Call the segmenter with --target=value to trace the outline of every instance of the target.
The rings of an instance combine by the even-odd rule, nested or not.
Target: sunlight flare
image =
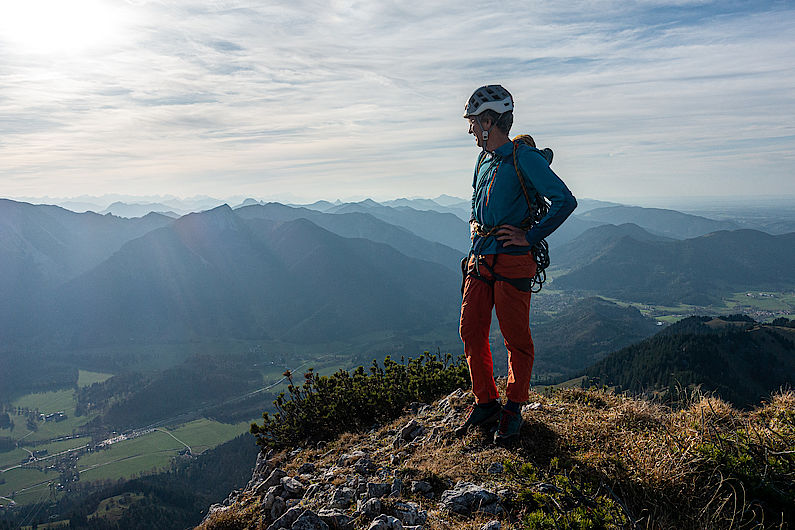
[[[0,38],[10,50],[19,53],[50,54],[67,54],[84,52],[110,43],[115,37],[120,26],[120,18],[117,11],[107,2],[102,0],[79,0],[71,2],[65,2],[57,0],[26,0],[0,3]]]

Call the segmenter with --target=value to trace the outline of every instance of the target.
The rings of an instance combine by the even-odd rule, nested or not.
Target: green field
[[[73,390],[69,389],[59,391],[29,394],[19,398],[12,402],[12,407],[22,407],[32,409],[38,409],[42,413],[46,413],[60,411],[74,411],[74,403]]]
[[[174,429],[156,430],[142,436],[116,443],[104,449],[80,456],[77,465],[81,481],[112,480],[129,477],[142,472],[154,472],[168,468],[171,462],[185,446],[182,442],[189,445],[194,456],[248,431],[250,421],[231,425],[201,418]],[[11,497],[20,505],[50,498],[49,484],[36,484],[47,481],[57,481],[59,474],[52,470],[15,468],[1,474],[6,483],[0,485],[0,496]],[[69,440],[38,447],[49,447],[62,450],[81,445],[81,440]],[[12,465],[16,465],[27,453],[21,449],[13,451]],[[51,465],[52,460],[43,460],[35,463],[43,468]]]
[[[75,430],[93,417],[74,417],[75,402],[74,391],[70,389],[22,396],[13,402],[12,406],[46,413],[64,411],[68,418],[60,422],[37,422],[37,431],[27,429],[25,416],[12,415],[14,429],[0,429],[0,436],[10,436],[21,443],[22,447],[0,454],[0,470],[6,470],[0,475],[5,482],[0,485],[0,496],[12,498],[20,505],[49,499],[52,495],[49,482],[58,482],[59,472],[46,468],[56,463],[56,458],[49,458],[59,453],[84,446],[90,440],[86,438],[52,441],[62,437],[72,435]],[[168,468],[172,461],[187,444],[194,456],[248,431],[250,421],[233,424],[226,424],[207,419],[198,419],[172,428],[163,428],[132,439],[116,443],[103,450],[79,456],[76,467],[79,472],[81,481],[127,478],[142,472],[146,473]],[[108,378],[109,374],[80,371],[81,383],[88,384]],[[16,467],[34,450],[46,450],[48,454],[24,468]]]
[[[111,497],[100,502],[95,512],[89,515],[89,519],[96,517],[100,517],[112,521],[119,521],[124,515],[124,513],[132,503],[142,500],[144,496],[140,494],[128,494],[130,493]]]
[[[77,466],[82,481],[89,481],[101,479],[116,479],[130,476],[137,472],[154,470],[167,467],[171,459],[183,446],[167,434],[160,431],[155,431],[146,435],[114,444],[107,448],[80,457]]]
[[[236,424],[226,424],[206,419],[200,419],[183,425],[176,429],[170,431],[174,436],[190,446],[193,454],[196,455],[219,444],[218,440],[229,440],[249,430],[251,422],[256,420],[247,421]]]
[[[791,314],[795,314],[795,293],[766,292],[754,291],[745,291],[747,292],[735,293],[725,299],[726,306],[730,309],[737,312],[743,311],[751,311],[779,313],[789,312]]]
[[[673,323],[685,317],[692,315],[725,315],[739,313],[746,314],[760,322],[768,321],[781,316],[792,318],[795,313],[795,293],[789,292],[772,292],[745,291],[729,294],[723,298],[722,303],[709,306],[698,306],[683,304],[672,306],[655,305],[624,301],[607,297],[603,298],[623,306],[633,306],[637,308],[646,316],[667,323]]]
[[[107,373],[87,371],[85,370],[79,370],[78,382],[77,383],[80,388],[85,387],[95,383],[103,382],[113,376],[113,374]]]
[[[40,413],[48,413],[64,411],[68,418],[59,422],[52,421],[48,422],[37,422],[37,431],[30,431],[26,426],[25,417],[12,415],[11,419],[16,423],[12,433],[10,429],[0,429],[0,436],[11,436],[18,440],[35,441],[49,440],[60,437],[70,435],[88,421],[92,419],[95,415],[75,417],[75,398],[73,389],[66,389],[57,391],[24,395],[11,403],[13,408],[20,407],[34,410],[38,409]]]
[[[18,468],[3,473],[2,477],[6,482],[0,485],[0,496],[14,499],[17,504],[26,504],[50,498],[50,490],[49,485],[45,482],[59,478],[58,472],[50,470],[41,471],[36,469],[28,469]]]
[[[0,453],[0,470],[1,470],[14,465],[19,464],[22,459],[27,457],[29,453],[21,448],[18,448],[11,451],[3,453]]]

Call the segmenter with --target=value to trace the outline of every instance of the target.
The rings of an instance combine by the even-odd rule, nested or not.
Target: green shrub
[[[323,440],[330,440],[342,433],[360,431],[382,422],[391,420],[399,416],[406,404],[414,401],[429,402],[457,388],[469,386],[468,368],[463,357],[455,359],[449,353],[442,359],[426,351],[422,356],[399,363],[387,357],[381,366],[375,360],[367,373],[362,365],[351,372],[341,370],[329,376],[319,376],[310,369],[304,376],[305,382],[300,386],[293,383],[293,373],[284,372],[289,381],[288,395],[281,393],[274,402],[277,412],[273,414],[263,413],[263,425],[252,424],[250,432],[258,437],[257,443],[265,447],[282,448]]]
[[[629,521],[621,508],[609,494],[608,488],[604,485],[594,484],[573,470],[573,474],[555,469],[560,465],[555,458],[550,465],[550,472],[544,473],[531,463],[505,462],[507,475],[518,492],[511,506],[518,511],[520,524],[517,528],[538,529],[587,529],[618,528],[628,526]]]

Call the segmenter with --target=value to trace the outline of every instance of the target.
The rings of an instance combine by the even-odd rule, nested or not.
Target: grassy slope
[[[752,520],[765,526],[777,528],[782,519],[791,524],[795,519],[795,464],[790,454],[795,448],[795,393],[781,393],[752,412],[742,412],[717,399],[694,394],[681,408],[672,409],[650,402],[593,390],[566,389],[549,396],[530,394],[539,407],[526,413],[520,443],[509,449],[494,446],[483,432],[472,431],[461,441],[452,436],[452,426],[444,423],[441,403],[415,417],[432,432],[415,448],[400,448],[407,453],[396,469],[390,462],[394,433],[415,416],[408,415],[369,433],[345,434],[321,450],[307,449],[294,458],[284,453],[276,458],[291,476],[303,462],[312,462],[323,471],[334,466],[341,455],[364,449],[380,470],[411,480],[427,480],[436,485],[434,500],[404,493],[429,513],[428,530],[456,529],[475,530],[492,517],[461,518],[441,510],[438,501],[441,491],[462,480],[487,485],[493,491],[506,487],[510,492],[502,506],[508,511],[499,518],[510,528],[599,528],[632,527],[633,521],[640,528],[733,528]],[[260,520],[259,496],[242,495],[232,509],[205,523],[201,529],[246,528]],[[486,471],[495,462],[507,463],[505,472],[496,474]],[[450,404],[462,416],[469,396]],[[367,528],[368,521],[359,520],[356,528]]]

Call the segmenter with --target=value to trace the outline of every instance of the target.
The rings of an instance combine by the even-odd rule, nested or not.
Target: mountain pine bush
[[[304,384],[294,384],[292,372],[284,372],[289,381],[288,394],[281,393],[274,402],[277,412],[273,414],[263,413],[263,425],[252,423],[250,432],[257,436],[258,445],[278,449],[313,442],[330,440],[343,433],[368,429],[379,423],[397,418],[407,404],[418,401],[427,403],[457,388],[469,386],[468,368],[463,357],[455,358],[447,353],[442,360],[438,355],[426,353],[399,363],[386,356],[382,366],[374,360],[367,373],[361,365],[352,372],[341,370],[329,376],[319,376],[310,368],[304,375]]]

